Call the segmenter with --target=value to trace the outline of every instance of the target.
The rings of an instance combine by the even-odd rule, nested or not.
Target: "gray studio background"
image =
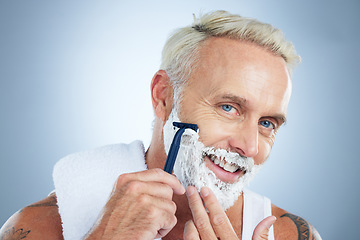
[[[0,0],[0,7],[0,200],[0,226],[20,208],[43,198],[53,189],[52,178],[52,169],[57,160],[70,153],[112,143],[129,142],[135,139],[142,139],[147,146],[150,141],[153,115],[150,102],[149,87],[152,76],[159,67],[161,49],[169,33],[175,28],[192,23],[192,13],[206,12],[210,10],[222,9],[268,22],[282,29],[287,37],[293,41],[304,62],[294,71],[292,98],[288,115],[289,122],[279,133],[271,156],[266,166],[251,185],[252,189],[270,197],[275,204],[306,219],[318,229],[324,239],[356,239],[360,200],[358,171],[360,164],[358,155],[359,121],[360,117],[359,108],[360,3],[356,0],[334,1],[239,0],[234,1],[124,1],[10,1]]]

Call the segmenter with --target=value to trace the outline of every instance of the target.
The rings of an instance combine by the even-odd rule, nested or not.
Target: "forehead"
[[[275,111],[286,112],[291,92],[291,83],[286,63],[282,57],[275,55],[266,49],[253,43],[223,38],[212,38],[205,41],[199,51],[199,60],[197,66],[193,71],[188,84],[189,90],[192,89],[193,93],[205,98],[218,97],[225,94],[238,96],[246,100],[248,104],[256,103],[260,103],[264,106],[270,107]],[[184,94],[191,94],[191,91]]]

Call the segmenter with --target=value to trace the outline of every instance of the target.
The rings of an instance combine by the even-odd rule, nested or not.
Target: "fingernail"
[[[188,187],[186,192],[187,196],[192,196],[190,195],[194,194],[195,191],[193,187]]]
[[[183,195],[186,191],[186,190],[184,186],[182,185],[181,184],[181,189],[183,191],[181,191]]]
[[[205,197],[207,197],[209,194],[210,193],[208,188],[207,187],[203,187],[201,190],[201,195]]]
[[[277,219],[275,216],[271,216],[271,221],[269,222],[267,227],[268,229],[274,224]]]

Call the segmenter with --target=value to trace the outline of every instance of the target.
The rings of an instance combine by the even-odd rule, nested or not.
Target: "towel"
[[[60,214],[62,222],[64,240],[81,240],[91,230],[109,198],[115,183],[119,175],[126,173],[146,170],[145,155],[144,147],[141,141],[135,141],[130,144],[118,144],[101,147],[93,150],[72,154],[60,160],[54,167],[53,176]],[[267,198],[254,193],[246,189],[244,191],[243,239],[251,239],[253,230],[260,221],[267,216],[271,216],[271,201]],[[273,228],[271,228],[269,234],[269,240],[274,238]]]
[[[268,198],[253,192],[247,189],[244,189],[244,193],[243,220],[243,225],[242,238],[243,240],[252,239],[253,232],[256,226],[265,218],[272,215],[271,200]],[[268,236],[268,240],[274,240],[274,231],[272,225],[269,230]]]
[[[119,175],[126,173],[146,170],[145,155],[144,147],[141,141],[135,141],[130,144],[118,144],[110,145],[87,151],[72,154],[62,159],[54,166],[53,177],[60,215],[62,220],[63,234],[65,240],[80,240],[86,235],[95,223],[98,217],[109,198],[115,183]]]

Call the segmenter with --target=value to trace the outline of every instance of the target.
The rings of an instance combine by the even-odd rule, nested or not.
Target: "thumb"
[[[269,216],[261,221],[256,227],[254,230],[252,240],[267,240],[270,227],[273,225],[276,220],[276,217],[274,216]]]

